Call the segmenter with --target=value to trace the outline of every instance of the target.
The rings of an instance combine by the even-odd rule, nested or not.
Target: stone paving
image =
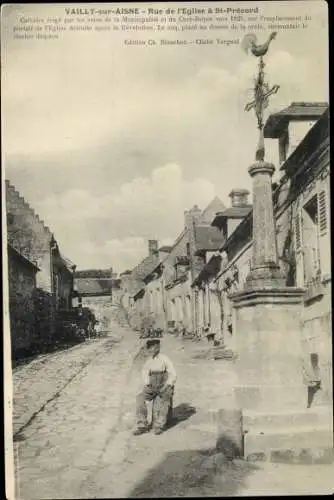
[[[58,380],[55,386],[63,387],[43,408],[21,432],[21,440],[15,443],[17,466],[17,498],[28,499],[147,497],[188,496],[216,496],[315,493],[333,492],[332,466],[310,466],[275,464],[253,464],[241,461],[228,465],[214,449],[215,437],[210,426],[206,429],[209,410],[230,404],[233,371],[231,362],[196,359],[198,347],[171,336],[163,339],[163,349],[174,361],[178,376],[174,404],[176,424],[159,437],[149,434],[132,437],[134,400],[141,383],[139,372],[144,357],[140,354],[135,358],[140,345],[136,334],[128,328],[114,327],[113,332],[108,339],[97,342],[93,358],[88,346],[79,346],[76,352],[77,363],[81,360],[81,367],[70,381]],[[67,372],[67,364],[72,357],[69,352],[58,359],[63,368],[56,372],[60,378]],[[22,405],[22,409],[26,413],[26,406]]]
[[[28,364],[20,366],[13,371],[13,430],[14,434],[19,433],[42,407],[58,395],[72,379],[91,362],[91,360],[101,352],[104,348],[104,344],[111,341],[105,339],[103,340],[91,340],[63,351],[39,356]]]

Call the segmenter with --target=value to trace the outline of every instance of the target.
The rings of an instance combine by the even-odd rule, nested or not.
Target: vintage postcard
[[[331,309],[328,9],[325,1],[56,3],[4,4],[1,10],[2,103],[3,295],[4,312],[6,493],[8,500],[55,499],[263,496],[333,493],[333,398]]]

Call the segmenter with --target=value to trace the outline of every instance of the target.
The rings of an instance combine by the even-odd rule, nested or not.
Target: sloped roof
[[[264,128],[264,138],[278,138],[283,130],[290,121],[314,120],[318,120],[323,113],[328,109],[328,103],[322,102],[292,102],[290,106],[276,113],[271,114],[266,121]]]
[[[217,195],[213,199],[202,212],[199,218],[198,222],[199,226],[201,224],[211,224],[212,220],[214,217],[216,212],[222,211],[226,208],[224,204]]]
[[[145,289],[145,285],[144,281],[140,280],[135,280],[131,282],[131,288],[129,289],[129,293],[130,297],[136,297],[139,291],[143,289]]]
[[[139,287],[133,295],[134,300],[136,300],[140,298],[142,298],[142,297],[145,293],[145,288],[143,287]]]
[[[159,252],[170,253],[173,247],[171,246],[166,245],[164,246],[163,246],[159,248]]]
[[[222,212],[218,212],[212,222],[213,227],[222,228],[225,220],[229,218],[233,219],[237,219],[246,217],[250,212],[252,209],[252,205],[247,205],[243,206],[237,206],[231,207]]]
[[[284,170],[289,175],[291,175],[302,165],[308,162],[307,161],[317,149],[329,139],[329,109],[327,109],[308,132],[301,142],[298,146],[281,166],[279,170]]]
[[[219,255],[213,255],[208,262],[203,268],[193,282],[191,286],[195,286],[217,275],[220,270],[221,263],[222,259],[222,257],[219,253]]]
[[[86,269],[84,270],[79,270],[75,271],[75,277],[78,278],[110,278],[112,277],[112,273],[111,269]]]
[[[137,279],[143,279],[154,270],[154,269],[159,263],[158,255],[156,253],[148,256],[141,261],[134,269],[132,273],[132,276]]]
[[[65,265],[69,270],[73,270],[73,268],[75,265],[71,260],[66,257],[60,252],[59,251],[60,255],[60,256]]]
[[[15,257],[19,259],[25,264],[31,267],[35,268],[36,271],[40,270],[36,262],[33,261],[22,253],[16,248],[12,244],[8,243],[7,246],[9,255],[11,254],[15,256]]]
[[[222,245],[224,241],[224,237],[221,231],[215,227],[208,225],[204,225],[200,226],[195,226],[195,245],[197,251],[215,251],[219,249]]]
[[[104,295],[109,295],[111,292],[113,279],[97,278],[75,278],[75,285],[77,292],[81,295],[93,296]]]

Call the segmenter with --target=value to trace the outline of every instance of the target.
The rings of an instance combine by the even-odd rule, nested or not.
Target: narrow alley
[[[14,444],[17,472],[17,497],[26,500],[36,498],[91,498],[193,496],[220,496],[311,493],[330,493],[332,483],[332,466],[312,465],[312,475],[308,465],[267,464],[237,461],[230,465],[215,450],[215,424],[211,414],[215,408],[230,404],[233,379],[232,361],[212,361],[203,354],[206,350],[192,343],[184,349],[185,341],[171,336],[165,336],[161,347],[173,360],[178,374],[172,426],[159,437],[149,433],[138,437],[132,436],[135,396],[141,384],[139,370],[144,358],[143,342],[125,323],[121,326],[112,318],[108,337],[86,343],[71,350],[51,356],[48,363],[31,363],[14,371],[14,393],[16,404],[16,435]],[[27,382],[36,395],[35,406],[29,415],[29,400],[22,397],[27,388],[24,384],[24,373],[29,374]]]

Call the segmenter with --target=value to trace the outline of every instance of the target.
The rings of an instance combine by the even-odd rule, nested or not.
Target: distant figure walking
[[[173,365],[170,359],[165,355],[160,353],[160,338],[152,338],[146,341],[146,347],[149,353],[149,358],[145,363],[142,370],[142,375],[144,386],[142,392],[137,396],[136,407],[136,415],[137,425],[133,432],[134,435],[139,435],[149,430],[147,416],[147,401],[153,401],[152,422],[152,427],[155,434],[161,434],[166,426],[172,406],[172,402],[176,377],[176,373]]]

